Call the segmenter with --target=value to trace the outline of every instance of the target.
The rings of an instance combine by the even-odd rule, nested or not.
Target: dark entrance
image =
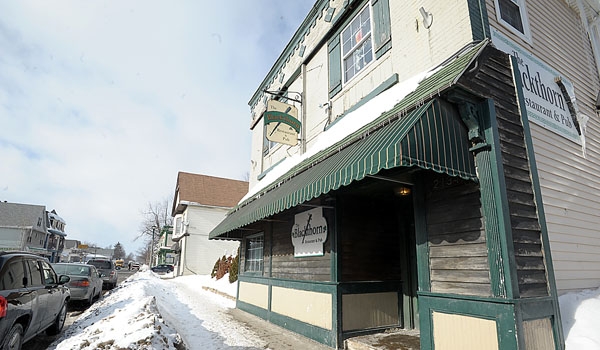
[[[341,295],[341,326],[344,339],[354,335],[391,327],[410,329],[418,328],[416,257],[412,186],[402,179],[407,176],[395,176],[368,177],[338,192],[337,196],[339,249],[338,266]]]

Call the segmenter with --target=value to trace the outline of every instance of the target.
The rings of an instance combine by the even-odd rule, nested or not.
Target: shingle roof
[[[36,228],[38,223],[38,218],[44,218],[45,214],[45,206],[14,203],[0,202],[0,226],[28,227],[32,227]],[[42,224],[39,229],[43,230],[46,223],[43,219]]]
[[[203,205],[225,207],[234,207],[239,201],[248,191],[248,182],[244,181],[228,179],[198,174],[179,172],[178,175],[174,201],[173,206],[173,214],[181,212],[184,208],[179,204],[183,201],[198,203]],[[177,202],[177,194],[179,194],[179,202]]]

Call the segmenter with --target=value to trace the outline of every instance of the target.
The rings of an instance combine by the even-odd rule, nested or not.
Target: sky
[[[47,210],[55,209],[66,222],[67,237],[108,247],[120,242],[128,253],[135,253],[142,245],[139,235],[143,212],[149,204],[173,199],[178,171],[242,180],[247,176],[250,164],[250,109],[247,103],[313,5],[315,1],[237,0],[226,3],[215,1],[54,1],[0,0],[0,200],[16,203],[45,205]]]
[[[283,339],[285,346],[278,346],[278,336],[267,339],[230,314],[229,310],[235,307],[235,301],[222,295],[236,296],[238,283],[230,284],[226,275],[218,281],[202,274],[172,278],[172,274],[159,276],[151,272],[145,264],[141,269],[86,310],[70,325],[48,349],[55,350],[80,349],[97,349],[102,344],[111,344],[110,349],[177,349],[177,344],[183,342],[190,350],[215,349],[267,349],[292,348],[289,338]],[[600,350],[600,317],[600,289],[565,294],[559,298],[564,336],[566,341],[566,350]],[[221,293],[216,294],[201,287],[208,287]],[[270,325],[269,329],[272,333],[274,328]]]

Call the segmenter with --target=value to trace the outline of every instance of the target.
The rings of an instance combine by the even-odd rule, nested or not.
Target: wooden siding
[[[598,211],[600,200],[597,195],[600,191],[600,121],[595,110],[595,102],[600,85],[592,51],[578,13],[561,0],[539,1],[527,1],[528,16],[532,34],[532,43],[527,43],[511,34],[497,22],[493,0],[486,1],[490,26],[498,29],[571,81],[574,85],[577,102],[580,112],[590,117],[587,127],[585,158],[580,146],[535,124],[530,123],[542,194],[557,286],[559,293],[600,286],[600,261],[596,257],[600,249],[600,215]]]
[[[180,260],[183,275],[196,274],[210,274],[216,261],[224,255],[236,255],[240,242],[233,241],[208,240],[208,234],[225,216],[227,209],[219,208],[188,206],[185,212],[186,221],[189,222],[188,230],[189,236],[183,238],[186,244],[182,247]]]
[[[324,209],[324,213],[330,229],[327,240],[324,245],[324,255],[312,257],[294,257],[294,248],[291,241],[291,232],[294,221],[294,216],[296,212],[301,212],[307,209],[306,207],[297,207],[297,208],[276,216],[270,221],[265,221],[253,226],[253,230],[262,228],[264,235],[263,260],[264,268],[262,273],[250,273],[248,274],[282,279],[302,281],[331,281],[331,237],[334,233],[333,209]],[[242,273],[244,273],[244,267],[246,243],[246,239],[244,239],[242,245],[242,251],[240,260]]]
[[[470,295],[491,296],[491,289],[487,249],[481,208],[479,187],[475,183],[439,174],[427,172],[426,181],[429,190],[426,194],[426,211],[429,246],[431,291],[442,293],[452,293]]]
[[[508,202],[519,292],[521,297],[543,296],[548,295],[548,285],[546,275],[546,270],[541,239],[541,227],[539,223],[530,172],[525,145],[524,133],[518,106],[516,100],[516,92],[513,82],[513,78],[508,55],[496,50],[491,50],[485,59],[485,64],[480,67],[475,74],[463,83],[470,88],[486,97],[493,98],[495,102],[495,111],[498,128],[506,188],[506,194]]]

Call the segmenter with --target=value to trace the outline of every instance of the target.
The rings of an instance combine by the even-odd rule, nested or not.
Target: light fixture
[[[423,18],[423,24],[426,29],[428,29],[431,27],[433,20],[433,15],[425,10],[422,6],[419,10]]]
[[[394,193],[398,196],[406,196],[410,195],[411,192],[411,188],[405,186],[402,186],[394,188]]]

